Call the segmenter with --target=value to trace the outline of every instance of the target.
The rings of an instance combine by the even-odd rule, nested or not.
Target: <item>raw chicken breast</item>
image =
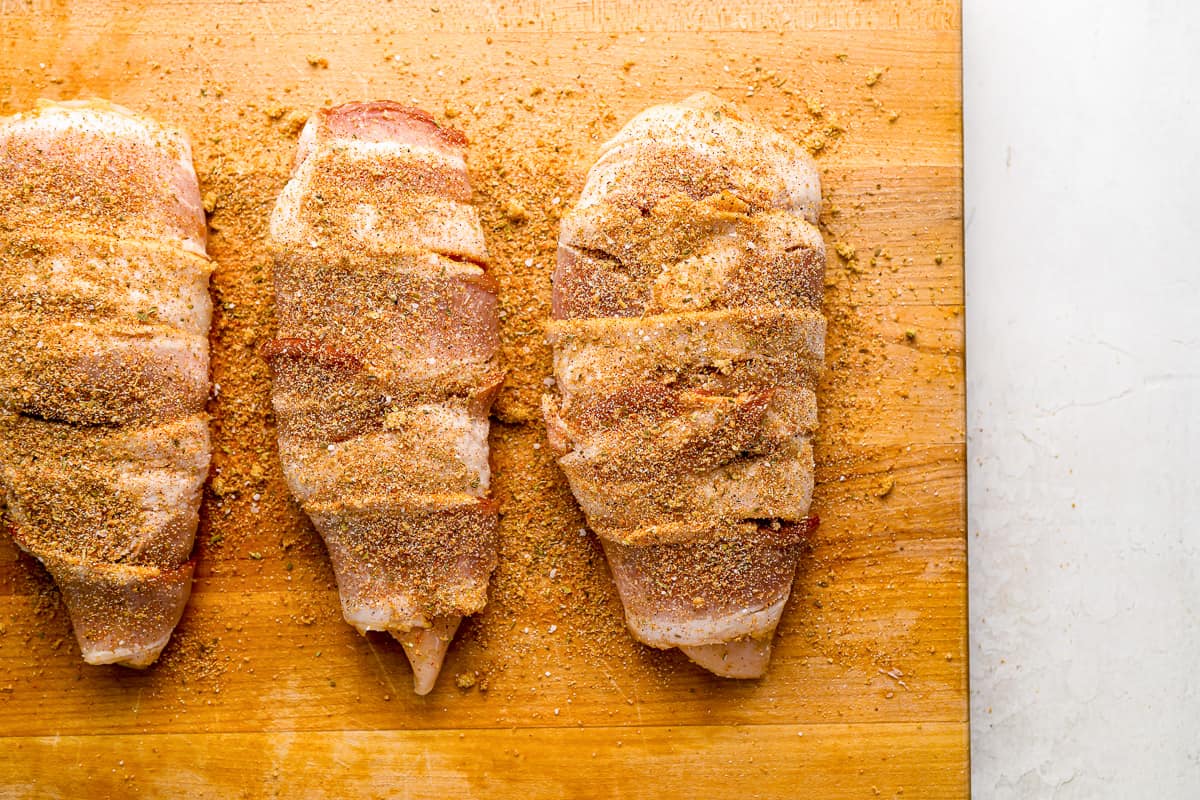
[[[768,663],[772,638],[790,592],[801,541],[815,523],[808,515],[813,486],[812,435],[816,425],[815,383],[823,361],[825,322],[819,310],[826,252],[816,225],[820,199],[818,175],[810,158],[797,145],[741,116],[736,107],[702,94],[642,112],[602,148],[575,208],[562,221],[548,338],[554,349],[555,394],[545,397],[544,410],[552,446],[590,525],[603,543],[632,635],[656,648],[678,647],[699,664],[719,675],[742,678],[762,676]]]
[[[209,392],[208,343],[211,309],[207,286],[212,267],[205,255],[205,222],[188,143],[181,133],[105,101],[41,103],[35,110],[0,120],[0,483],[14,541],[44,564],[61,590],[86,662],[144,667],[156,660],[181,616],[191,589],[191,553],[210,450],[205,403]]]
[[[487,256],[464,161],[465,136],[437,126],[426,112],[389,102],[369,102],[317,111],[301,134],[294,174],[279,197],[271,222],[279,337],[265,348],[275,374],[273,394],[281,458],[290,488],[325,540],[336,575],[345,619],[361,631],[387,630],[405,646],[419,695],[430,691],[461,618],[483,609],[496,556],[497,509],[488,496],[490,473],[487,441],[489,408],[502,380],[494,359],[499,335],[494,282],[484,269]]]

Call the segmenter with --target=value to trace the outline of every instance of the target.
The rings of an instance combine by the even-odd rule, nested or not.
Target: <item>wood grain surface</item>
[[[202,511],[197,578],[190,607],[160,663],[144,673],[82,664],[54,586],[35,562],[0,540],[0,797],[684,797],[709,792],[751,797],[965,797],[968,791],[960,49],[958,2],[939,0],[703,3],[678,0],[542,2],[388,2],[0,0],[0,113],[14,113],[42,97],[104,96],[187,129],[211,215],[214,275],[214,474]],[[815,509],[822,519],[784,615],[769,676],[757,682],[721,681],[679,656],[642,648],[626,636],[603,561],[548,454],[535,406],[548,370],[540,325],[547,312],[557,211],[572,204],[599,143],[642,107],[704,89],[733,100],[815,149],[826,197],[828,370],[822,384]],[[417,698],[400,648],[385,637],[361,637],[343,622],[322,546],[280,481],[260,343],[270,337],[270,270],[262,235],[270,203],[286,178],[302,114],[324,104],[383,97],[416,102],[469,133],[472,173],[505,309],[502,355],[512,367],[492,435],[496,495],[505,506],[500,559],[488,612],[464,624],[433,695]],[[515,197],[530,211],[529,223],[508,224],[505,210]]]

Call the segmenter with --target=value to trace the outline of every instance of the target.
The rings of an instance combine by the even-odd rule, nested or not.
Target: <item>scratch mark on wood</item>
[[[393,695],[398,694],[396,687],[391,678],[385,666],[374,645],[368,637],[363,637],[365,638],[372,655],[378,665],[385,682]]]

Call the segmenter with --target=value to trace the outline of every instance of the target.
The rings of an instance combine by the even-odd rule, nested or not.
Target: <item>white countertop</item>
[[[968,2],[964,13],[969,533],[973,794],[979,798],[1200,798],[1200,309],[1200,3],[1168,0],[1020,2]]]

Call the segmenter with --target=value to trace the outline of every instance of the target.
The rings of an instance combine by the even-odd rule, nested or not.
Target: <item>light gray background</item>
[[[1200,325],[1200,1],[966,1],[964,21],[969,532],[973,793],[978,798],[1200,798]]]

